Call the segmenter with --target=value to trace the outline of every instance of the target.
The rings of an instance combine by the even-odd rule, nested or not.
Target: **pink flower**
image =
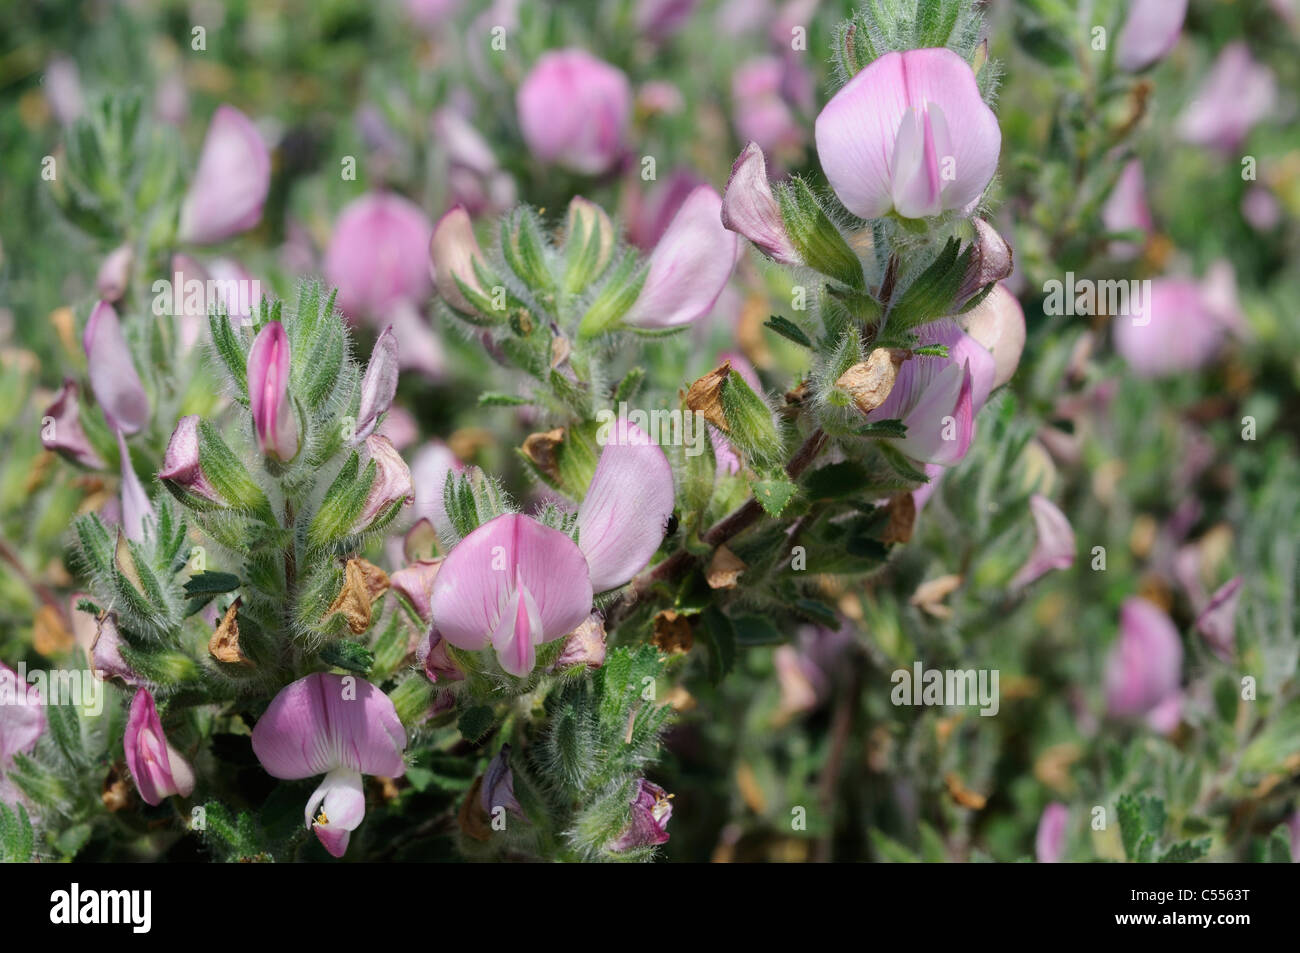
[[[199,457],[198,425],[200,419],[197,414],[180,418],[170,440],[164,456],[163,466],[158,475],[159,479],[168,482],[176,488],[196,495],[210,501],[220,502],[220,497],[202,470]]]
[[[119,449],[121,468],[121,518],[122,528],[128,539],[134,542],[143,542],[146,538],[149,524],[157,524],[157,516],[146,491],[138,477],[132,464],[130,454],[121,431],[116,432]]]
[[[267,323],[257,335],[250,350],[247,367],[250,407],[259,448],[263,454],[286,462],[296,456],[300,443],[298,422],[288,390],[290,370],[290,347],[287,333],[278,321]]]
[[[700,186],[706,184],[700,176],[685,167],[673,170],[666,178],[656,180],[653,186],[643,193],[640,178],[631,179],[623,192],[622,214],[625,221],[628,241],[646,252],[654,248],[688,197]]]
[[[1119,639],[1112,649],[1106,668],[1106,689],[1108,709],[1112,715],[1123,718],[1144,717],[1158,731],[1167,732],[1176,727],[1181,696],[1179,689],[1182,660],[1182,646],[1173,623],[1159,607],[1141,597],[1130,597],[1121,606]]]
[[[224,104],[216,110],[206,135],[195,176],[181,206],[178,234],[180,241],[211,245],[253,228],[260,221],[270,182],[270,154],[255,126],[242,112]]]
[[[649,257],[647,276],[636,301],[623,320],[626,325],[650,329],[670,328],[692,323],[709,312],[728,281],[735,266],[738,249],[738,235],[723,228],[721,217],[721,199],[710,186],[701,186],[691,192]]]
[[[253,750],[264,768],[271,776],[292,781],[322,774],[326,776],[308,800],[305,811],[306,822],[330,854],[339,858],[345,853],[352,833],[365,817],[365,798],[362,785],[362,774],[399,777],[405,773],[403,754],[408,739],[390,698],[370,683],[355,676],[314,673],[292,683],[280,691],[255,726],[252,735]]]
[[[1275,76],[1269,68],[1255,61],[1245,43],[1238,41],[1224,47],[1195,96],[1179,117],[1177,128],[1179,136],[1186,141],[1230,153],[1238,149],[1254,125],[1266,117],[1274,107],[1277,95]]]
[[[738,137],[743,141],[754,141],[762,150],[780,155],[799,151],[804,141],[804,130],[782,94],[787,69],[796,68],[776,57],[766,56],[747,61],[737,69],[732,79],[733,119]]]
[[[631,823],[621,835],[608,845],[608,849],[615,852],[660,845],[667,842],[669,838],[666,828],[672,814],[671,798],[662,787],[642,778],[637,783],[635,795],[630,804]]]
[[[578,541],[523,514],[507,514],[492,519],[465,537],[448,555],[433,585],[432,614],[439,633],[454,646],[475,651],[492,645],[503,670],[522,678],[534,669],[536,645],[566,636],[589,617],[594,593],[621,586],[645,566],[661,542],[674,499],[671,467],[661,451],[635,425],[625,424],[606,445],[577,516]]]
[[[30,753],[46,729],[46,719],[41,695],[37,689],[21,680],[15,672],[0,661],[0,696],[6,700],[0,704],[0,802],[12,807],[19,802],[20,792],[6,777],[6,772],[13,767],[14,755]]]
[[[338,288],[339,308],[350,316],[367,315],[380,318],[398,301],[421,302],[428,296],[431,286],[426,255],[433,229],[429,219],[420,208],[402,196],[385,192],[365,194],[347,205],[338,218],[324,259],[323,268],[327,281]]]
[[[447,183],[454,202],[465,207],[471,215],[503,211],[514,204],[516,196],[515,182],[510,174],[501,169],[489,143],[458,111],[444,107],[433,116],[434,145],[446,160]]]
[[[46,68],[44,78],[45,96],[53,114],[59,123],[66,126],[74,122],[85,112],[85,100],[80,81],[79,71],[75,62],[67,56],[60,55],[51,59]]]
[[[415,455],[411,466],[415,495],[413,512],[416,519],[428,519],[441,538],[452,538],[453,530],[447,516],[444,501],[444,491],[448,474],[464,472],[465,466],[446,445],[439,441],[433,440],[424,445]]]
[[[1231,663],[1235,647],[1235,617],[1243,583],[1242,577],[1237,576],[1227,582],[1214,593],[1194,624],[1215,654],[1224,662]]]
[[[1051,802],[1044,810],[1038,825],[1035,844],[1036,858],[1039,863],[1060,863],[1064,850],[1066,833],[1069,817],[1069,812],[1065,805],[1059,802]]]
[[[396,392],[399,374],[398,342],[390,324],[377,338],[362,381],[362,390],[353,443],[359,443],[375,431],[379,417],[388,411]]]
[[[1010,584],[1012,589],[1020,589],[1053,570],[1069,569],[1075,561],[1076,551],[1075,535],[1067,517],[1056,505],[1040,494],[1030,496],[1029,506],[1034,520],[1037,539],[1035,546],[1027,562],[1016,575]]]
[[[374,480],[356,525],[355,532],[362,532],[397,503],[409,504],[414,498],[410,471],[405,462],[387,438],[373,434],[365,439],[365,456],[377,465]]]
[[[995,116],[981,97],[970,65],[948,49],[920,49],[886,53],[857,74],[832,98],[815,121],[815,136],[819,157],[830,184],[849,212],[864,218],[878,218],[894,210],[906,219],[933,216],[949,210],[966,210],[977,202],[996,170],[1002,136]]]
[[[436,224],[429,245],[429,259],[435,285],[440,296],[452,307],[461,312],[472,313],[476,311],[461,289],[461,285],[486,296],[475,270],[475,263],[481,268],[485,263],[467,211],[463,207],[457,206],[447,212]]]
[[[58,453],[72,462],[90,469],[101,469],[107,466],[91,445],[80,422],[79,413],[78,388],[75,382],[68,378],[55,399],[44,412],[43,416],[49,418],[49,424],[42,426],[41,437],[44,448]]]
[[[1153,228],[1153,221],[1145,198],[1145,181],[1140,160],[1132,159],[1125,166],[1111,193],[1102,208],[1102,221],[1109,233],[1138,231],[1147,236]],[[1125,259],[1135,258],[1141,250],[1141,245],[1128,241],[1116,241],[1111,243],[1111,249],[1116,256]]]
[[[87,358],[87,368],[92,391],[110,425],[128,435],[136,433],[148,422],[151,412],[149,400],[133,361],[133,357],[124,335],[116,312],[108,302],[100,301],[94,306],[83,334],[83,345]]]
[[[131,704],[124,739],[125,754],[128,768],[142,798],[151,805],[157,806],[167,797],[174,795],[188,797],[194,789],[195,779],[192,767],[168,741],[163,731],[152,694],[144,687],[138,689]]]
[[[97,291],[102,301],[117,302],[125,292],[129,281],[129,276],[133,260],[133,249],[129,243],[119,246],[106,256],[97,275],[96,282]]]
[[[1117,62],[1121,69],[1130,72],[1142,71],[1166,56],[1177,42],[1187,12],[1187,0],[1133,0],[1118,37]]]
[[[1211,268],[1205,279],[1199,282],[1185,277],[1152,280],[1144,314],[1140,317],[1121,314],[1115,317],[1114,340],[1116,350],[1138,377],[1156,378],[1197,370],[1210,364],[1219,354],[1229,330],[1240,328],[1242,321],[1236,300],[1235,281],[1229,264],[1221,262]]]
[[[767,178],[765,161],[762,149],[752,140],[733,164],[731,174],[722,198],[721,220],[724,227],[747,238],[765,255],[781,263],[792,265],[802,265],[803,261],[787,234],[779,208]]]
[[[572,48],[543,54],[518,89],[517,110],[523,136],[534,158],[545,164],[557,164],[577,173],[595,175],[609,170],[623,153],[632,104],[630,84],[622,71],[580,49]]]
[[[597,669],[603,666],[606,656],[606,636],[603,620],[600,615],[593,613],[589,618],[570,633],[560,654],[549,670],[558,673],[580,665],[590,669]]]
[[[390,577],[390,585],[392,589],[406,599],[426,623],[432,619],[431,598],[433,585],[442,563],[441,558],[431,560],[417,560],[405,567],[392,573]]]
[[[993,356],[953,321],[945,319],[915,329],[922,346],[941,344],[948,348],[948,357],[914,356],[901,365],[893,388],[884,402],[866,416],[868,421],[900,419],[907,428],[905,438],[891,442],[897,449],[916,461],[949,466],[964,458],[974,434],[974,416],[987,400],[995,380],[996,366]]]
[[[1026,325],[1023,310],[1017,299],[1000,281],[979,304],[958,318],[963,330],[994,357],[994,374],[991,388],[995,389],[1009,382],[1015,373],[1026,341]]]

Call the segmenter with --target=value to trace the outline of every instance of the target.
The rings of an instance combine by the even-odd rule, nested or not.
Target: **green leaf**
[[[320,659],[330,665],[363,674],[369,673],[374,661],[374,654],[366,647],[357,643],[345,640],[326,643],[320,651]]]
[[[478,705],[464,711],[458,721],[458,729],[465,740],[474,743],[480,741],[492,726],[495,719],[495,712],[491,707],[484,705]]]
[[[533,402],[527,398],[498,392],[486,391],[479,395],[478,402],[480,406],[502,406],[506,407],[525,406]]]
[[[752,486],[754,496],[767,515],[773,518],[779,517],[799,489],[795,484],[787,479],[774,478],[755,482]]]
[[[826,465],[812,471],[804,478],[803,485],[806,493],[811,500],[837,499],[858,494],[867,484],[868,474],[862,464],[852,461],[843,461]]]
[[[701,623],[698,630],[705,640],[708,650],[707,663],[710,680],[717,685],[733,668],[735,660],[737,637],[731,620],[715,605],[710,605],[699,617]]]
[[[1212,842],[1210,838],[1204,838],[1194,841],[1182,841],[1169,848],[1160,858],[1159,863],[1187,863],[1196,861],[1207,855]]]
[[[747,614],[733,617],[732,623],[737,643],[741,645],[767,645],[778,644],[787,641],[787,636],[765,615]]]
[[[811,188],[803,179],[796,177],[778,189],[776,195],[785,227],[791,241],[805,262],[817,271],[853,288],[862,290],[866,287],[861,263],[838,229],[825,213]]]
[[[815,346],[812,341],[798,325],[783,316],[771,315],[764,326],[793,342],[803,347],[811,349]]]
[[[907,428],[903,421],[898,419],[888,419],[868,423],[857,431],[858,435],[875,439],[902,439],[906,437]]]
[[[232,591],[240,587],[241,581],[237,575],[224,572],[207,571],[193,575],[184,585],[184,590],[187,596],[213,595]]]
[[[1126,857],[1134,863],[1148,859],[1156,840],[1163,831],[1166,820],[1164,801],[1154,796],[1125,794],[1117,800],[1117,815],[1120,826],[1121,838]]]

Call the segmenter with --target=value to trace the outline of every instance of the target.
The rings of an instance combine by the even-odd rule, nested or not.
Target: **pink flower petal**
[[[326,673],[314,673],[283,687],[257,722],[252,734],[253,749],[264,769],[275,778],[300,779],[345,768],[366,774],[396,777],[406,772],[402,754],[408,740],[390,698],[372,684],[356,676],[342,676]]]
[[[424,211],[406,198],[393,193],[377,192],[361,196],[344,208],[337,221],[325,255],[323,267],[327,281],[338,288],[338,305],[341,310],[352,316],[367,315],[377,319],[387,317],[386,313],[398,300],[422,303],[432,289],[426,254],[434,228]]]
[[[1225,662],[1231,663],[1235,647],[1235,618],[1244,578],[1237,576],[1225,583],[1211,596],[1208,604],[1196,620],[1195,625],[1215,654]]]
[[[603,449],[589,487],[578,512],[579,544],[590,567],[593,591],[600,592],[620,586],[645,567],[663,540],[666,525],[674,506],[673,471],[664,453],[634,424],[624,421],[616,424]]]
[[[1042,495],[1033,494],[1028,502],[1034,520],[1037,539],[1035,546],[1028,560],[1011,582],[1011,589],[1019,589],[1038,579],[1049,571],[1070,568],[1075,561],[1076,551],[1075,535],[1067,517],[1055,504]]]
[[[149,422],[151,408],[115,310],[107,302],[99,301],[93,309],[83,335],[83,344],[87,358],[87,368],[93,394],[111,425],[129,435],[137,432]]]
[[[255,126],[242,112],[224,104],[216,110],[205,138],[196,174],[181,207],[178,235],[181,241],[202,244],[217,243],[252,228],[260,221],[270,182],[270,154]]]
[[[1187,10],[1187,0],[1134,0],[1118,37],[1116,59],[1121,69],[1130,72],[1139,72],[1166,56],[1177,42]]]
[[[1119,638],[1111,652],[1106,668],[1106,688],[1108,707],[1111,714],[1121,717],[1145,716],[1177,695],[1181,676],[1182,646],[1173,623],[1161,609],[1143,598],[1133,597],[1126,600],[1121,607]]]

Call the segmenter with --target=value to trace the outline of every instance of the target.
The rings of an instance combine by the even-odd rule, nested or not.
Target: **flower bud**
[[[644,847],[660,845],[667,842],[669,836],[665,828],[672,815],[671,796],[666,793],[663,788],[642,778],[636,784],[635,796],[631,802],[631,824],[622,834],[608,845],[608,849],[615,852]]]
[[[569,205],[567,219],[564,251],[566,266],[564,283],[566,291],[572,294],[581,292],[604,272],[612,258],[616,240],[616,232],[608,216],[602,208],[580,196],[574,196]]]
[[[603,620],[597,615],[593,614],[569,634],[559,656],[550,668],[551,672],[562,672],[580,665],[593,670],[603,666],[606,655],[606,636]]]
[[[124,746],[127,765],[141,797],[151,805],[157,806],[167,797],[177,794],[187,798],[194,790],[195,780],[191,766],[168,741],[164,733],[152,695],[147,688],[139,688],[132,702],[124,739]]]
[[[374,432],[379,417],[388,411],[396,392],[398,380],[398,343],[391,325],[380,334],[376,341],[363,378],[360,405],[353,443],[359,443]]]
[[[75,382],[68,378],[54,400],[42,415],[51,419],[50,425],[42,428],[42,445],[48,450],[52,450],[74,463],[92,469],[102,469],[107,465],[89,443],[79,418],[78,388]]]
[[[181,206],[178,235],[181,241],[202,244],[217,243],[252,228],[260,221],[270,182],[270,154],[260,135],[248,117],[233,107],[223,105],[216,110],[206,135],[195,176]]]
[[[486,264],[475,236],[468,214],[463,207],[457,206],[446,213],[435,226],[429,247],[430,262],[434,273],[434,282],[438,292],[451,307],[466,314],[482,313],[484,308],[472,303],[466,296],[462,286],[483,305],[489,307],[490,293],[482,287],[474,267],[486,268]]]
[[[722,200],[721,219],[723,226],[746,237],[765,255],[779,262],[790,265],[803,265],[802,260],[786,233],[779,208],[767,178],[764,154],[756,143],[751,141],[734,163]]]
[[[96,630],[89,654],[94,673],[101,678],[120,678],[129,685],[139,685],[141,681],[139,677],[123,657],[121,649],[122,638],[118,629],[116,617],[113,613],[105,613],[96,621]]]
[[[365,440],[366,454],[376,465],[375,477],[360,516],[352,532],[361,532],[398,502],[408,504],[414,500],[414,494],[410,471],[405,462],[387,438],[377,435],[371,435]]]
[[[449,644],[434,626],[420,643],[416,652],[417,660],[422,662],[426,676],[430,682],[437,684],[463,680],[466,673],[452,660],[449,650]]]
[[[174,494],[178,490],[191,493],[210,501],[221,502],[221,498],[202,470],[199,455],[199,418],[196,414],[180,418],[171,437],[164,456],[163,466],[158,476]]]
[[[970,247],[970,259],[957,294],[957,301],[964,301],[994,282],[1002,281],[1013,272],[1013,251],[998,232],[985,220],[977,218],[972,220],[976,238]]]
[[[480,789],[480,806],[491,817],[497,807],[503,807],[520,817],[525,816],[522,808],[515,796],[513,789],[513,776],[509,764],[510,746],[506,743],[488,765],[484,773]]]
[[[83,344],[92,391],[111,426],[129,435],[138,431],[148,422],[151,411],[148,397],[133,362],[133,357],[124,335],[116,312],[107,301],[99,301],[92,311],[83,335]]]
[[[977,306],[961,316],[960,322],[965,332],[994,357],[994,369],[991,390],[1008,383],[1016,371],[1026,341],[1026,328],[1023,310],[1015,296],[999,282]]]
[[[288,390],[290,371],[290,347],[288,337],[282,325],[276,320],[265,325],[254,340],[248,359],[247,370],[250,405],[258,446],[264,455],[287,461],[296,456],[299,448],[299,431],[297,419]]]

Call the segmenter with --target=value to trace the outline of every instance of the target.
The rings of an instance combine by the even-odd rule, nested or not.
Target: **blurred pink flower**
[[[1063,857],[1069,814],[1067,807],[1059,802],[1048,803],[1041,816],[1036,834],[1035,845],[1036,860],[1040,863],[1059,863]]]
[[[1153,221],[1146,201],[1144,176],[1140,160],[1134,158],[1126,164],[1111,193],[1102,208],[1102,221],[1108,232],[1116,233],[1133,231],[1148,235],[1153,227]],[[1136,257],[1141,252],[1141,244],[1130,241],[1112,241],[1110,248],[1118,258],[1129,259]]]
[[[1187,12],[1187,0],[1131,0],[1128,14],[1118,36],[1116,58],[1121,69],[1130,72],[1142,71],[1166,56],[1177,42]]]
[[[1236,299],[1235,282],[1230,264],[1222,260],[1211,267],[1203,281],[1181,278],[1153,279],[1143,317],[1116,314],[1114,326],[1115,348],[1138,377],[1155,378],[1197,370],[1211,363],[1218,355],[1229,331],[1242,330],[1243,322]]]
[[[427,298],[431,287],[427,257],[427,251],[433,230],[430,220],[418,206],[395,193],[375,192],[364,195],[350,203],[339,216],[326,252],[323,267],[327,282],[338,289],[337,305],[348,315],[381,318],[399,300],[418,303]]]
[[[623,154],[632,105],[632,94],[626,74],[582,49],[571,48],[543,54],[521,84],[517,94],[517,110],[523,137],[535,159],[545,164],[557,164],[577,173],[595,175],[608,171]]]
[[[1214,148],[1224,153],[1231,153],[1239,148],[1254,125],[1268,116],[1274,107],[1277,95],[1276,82],[1272,70],[1256,61],[1245,43],[1238,41],[1224,47],[1193,99],[1184,109],[1177,122],[1177,132],[1184,141]]]
[[[1105,680],[1108,711],[1111,715],[1123,718],[1142,717],[1156,730],[1166,734],[1178,724],[1181,701],[1180,684],[1183,651],[1178,633],[1167,614],[1148,600],[1132,596],[1121,605],[1118,638],[1107,661]]]
[[[1073,565],[1076,557],[1076,544],[1074,532],[1068,519],[1058,507],[1040,493],[1030,496],[1029,507],[1034,520],[1036,535],[1036,544],[1028,560],[1011,582],[1011,589],[1020,589],[1053,570],[1067,569]]]
[[[177,235],[182,242],[209,244],[220,242],[254,227],[260,220],[269,189],[271,164],[269,151],[253,123],[240,111],[224,104],[216,110],[205,137],[196,172],[181,206]]]

